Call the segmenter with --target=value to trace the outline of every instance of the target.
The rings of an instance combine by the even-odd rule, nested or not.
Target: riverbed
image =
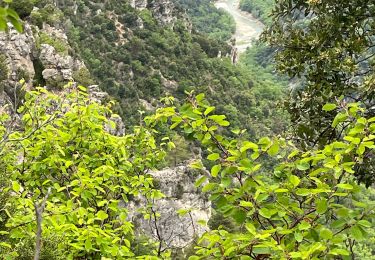
[[[253,17],[250,13],[239,10],[239,0],[220,0],[214,3],[217,8],[221,8],[228,12],[234,18],[236,25],[236,31],[233,36],[236,40],[236,47],[239,53],[245,52],[247,48],[251,46],[253,41],[259,38],[260,35],[263,31],[265,26],[260,21]]]

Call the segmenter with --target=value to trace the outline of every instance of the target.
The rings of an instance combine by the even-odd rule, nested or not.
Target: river
[[[253,40],[258,39],[264,28],[264,24],[255,18],[249,13],[239,10],[239,0],[218,0],[215,4],[216,8],[221,8],[227,11],[234,18],[236,25],[236,31],[234,37],[236,40],[236,46],[239,53],[244,53],[247,47],[251,46]]]

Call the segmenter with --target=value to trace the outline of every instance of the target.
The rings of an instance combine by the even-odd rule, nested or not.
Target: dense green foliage
[[[373,59],[372,33],[373,21],[371,14],[374,5],[359,1],[348,4],[330,0],[316,1],[278,1],[274,19],[266,37],[275,49],[258,44],[246,51],[236,67],[226,58],[217,58],[219,51],[224,54],[230,51],[220,38],[228,32],[227,27],[217,35],[212,21],[223,22],[220,12],[210,13],[212,2],[181,2],[194,8],[190,15],[197,18],[195,26],[207,22],[211,39],[202,34],[189,32],[185,19],[175,19],[173,26],[159,24],[149,10],[134,10],[129,4],[116,1],[79,1],[76,15],[71,8],[71,1],[22,1],[10,6],[39,27],[45,22],[55,25],[62,16],[73,19],[63,25],[68,29],[75,54],[84,58],[91,71],[82,70],[75,73],[74,80],[92,85],[90,74],[121,103],[118,109],[132,130],[122,137],[110,133],[115,127],[111,101],[106,106],[88,99],[85,87],[67,87],[60,93],[49,92],[42,88],[27,92],[17,116],[10,114],[6,107],[0,107],[0,208],[0,257],[7,259],[173,259],[191,254],[190,260],[205,259],[358,259],[371,260],[375,254],[375,193],[357,182],[373,183],[375,138]],[[163,242],[144,237],[134,237],[134,225],[128,218],[127,202],[135,196],[143,196],[147,202],[142,213],[146,219],[158,214],[151,210],[156,200],[164,196],[148,172],[166,164],[175,165],[192,157],[192,146],[203,147],[203,159],[191,164],[194,169],[208,168],[210,174],[202,176],[196,183],[213,203],[214,214],[208,225],[212,228],[196,241],[196,245],[179,251],[161,250]],[[304,85],[288,105],[297,130],[285,139],[274,134],[285,133],[288,118],[280,108],[285,80],[274,73],[274,67],[269,61],[277,49],[279,69],[293,76],[300,76]],[[39,41],[57,47],[60,53],[72,52],[71,48],[40,32]],[[142,120],[136,111],[145,101],[157,110]],[[243,1],[252,4],[249,11],[266,10],[269,2]],[[173,94],[177,99],[170,97],[161,99],[167,104],[162,108],[159,98],[166,94]],[[5,59],[0,56],[0,67],[6,72]],[[207,102],[202,94],[195,96],[193,90],[206,92]],[[31,13],[31,3],[41,8]],[[0,17],[0,24],[7,19],[6,15]],[[182,209],[177,213],[185,215],[188,210]],[[273,136],[254,139],[268,134]],[[348,24],[339,21],[345,18]]]
[[[205,35],[189,31],[185,19],[179,19],[172,25],[160,25],[148,9],[140,11],[133,8],[125,2],[109,1],[100,8],[102,12],[97,12],[99,6],[88,1],[82,1],[78,7],[77,14],[73,14],[69,6],[61,8],[72,21],[69,25],[69,40],[76,52],[85,62],[91,73],[102,88],[118,100],[119,105],[118,110],[120,115],[128,122],[127,127],[139,122],[138,110],[144,109],[141,99],[145,100],[148,105],[157,106],[160,97],[169,93],[183,101],[185,91],[195,90],[207,93],[208,99],[217,107],[219,112],[227,113],[233,121],[234,126],[247,128],[251,136],[264,130],[271,132],[275,130],[279,132],[284,128],[272,127],[272,118],[280,116],[271,109],[277,106],[277,102],[282,98],[281,91],[276,83],[269,81],[266,85],[258,84],[248,72],[246,68],[236,67],[231,63],[229,58],[216,58],[220,52],[224,56],[230,52],[231,48],[224,42],[209,38]],[[119,32],[119,24],[123,25],[123,32]],[[263,119],[267,126],[263,127]],[[43,12],[42,5],[40,11]]]
[[[342,95],[346,101],[361,101],[366,105],[369,116],[374,115],[375,96],[374,79],[374,30],[375,24],[373,14],[375,10],[375,3],[367,1],[347,1],[343,2],[331,0],[311,1],[278,1],[273,14],[274,20],[267,32],[265,39],[278,50],[276,55],[278,68],[292,77],[298,78],[304,83],[302,87],[295,90],[288,106],[295,128],[294,135],[299,138],[302,148],[317,145],[323,146],[328,142],[342,137],[342,131],[331,127],[330,123],[336,115],[333,111],[321,112],[324,105],[329,102],[334,102]],[[375,181],[374,154],[370,153],[365,158],[365,162],[358,174],[359,180],[369,185]]]
[[[205,34],[212,38],[220,40],[228,40],[232,38],[232,34],[235,32],[236,26],[233,18],[228,14],[224,10],[215,8],[213,1],[209,0],[178,0],[179,5],[186,10],[192,21],[193,27],[197,31]]]
[[[353,175],[368,150],[374,150],[375,118],[364,118],[365,110],[359,103],[345,104],[328,104],[323,107],[325,111],[340,110],[332,126],[339,129],[349,122],[344,139],[328,144],[321,150],[302,151],[283,139],[262,137],[257,144],[244,139],[240,130],[233,131],[236,137],[228,139],[220,134],[222,128],[230,125],[225,116],[212,113],[215,109],[204,100],[204,95],[190,96],[187,103],[180,107],[167,107],[158,109],[156,114],[145,118],[147,127],[137,127],[134,132],[122,137],[112,136],[106,129],[114,128],[110,109],[87,99],[84,88],[65,89],[64,93],[57,95],[41,89],[27,93],[24,106],[19,109],[22,119],[22,130],[12,129],[11,118],[6,114],[1,114],[0,166],[3,171],[3,192],[1,198],[4,215],[1,222],[3,239],[1,253],[4,258],[19,256],[32,257],[34,248],[32,240],[38,237],[44,241],[41,255],[46,260],[53,251],[55,259],[71,259],[79,257],[94,259],[100,256],[119,259],[127,259],[133,256],[133,226],[127,219],[127,209],[119,206],[120,201],[127,202],[129,197],[141,194],[152,201],[163,196],[159,191],[153,188],[153,179],[146,173],[159,165],[166,153],[163,148],[165,143],[158,144],[157,139],[170,140],[159,136],[155,139],[153,128],[158,124],[172,123],[171,129],[180,129],[183,134],[199,141],[206,150],[211,176],[208,183],[203,186],[202,191],[208,193],[216,208],[223,218],[220,222],[229,226],[235,223],[236,227],[231,229],[211,224],[212,230],[201,237],[191,259],[223,258],[240,259],[258,259],[262,257],[274,259],[335,259],[339,256],[361,255],[364,260],[370,249],[374,233],[374,204],[369,197],[364,199],[361,186],[355,183]],[[275,157],[281,162],[270,172],[268,167],[264,168],[259,160],[264,155]],[[149,251],[155,258],[140,257],[147,259],[169,258],[169,252],[162,256],[161,251]],[[43,203],[42,222],[37,220],[36,208],[40,208]],[[204,176],[195,183],[200,187],[208,178]],[[34,233],[38,225],[42,226],[43,236]],[[202,168],[201,161],[191,165],[195,168]],[[369,243],[361,243],[366,237],[370,238]],[[150,249],[156,244],[148,243]]]
[[[207,93],[207,97],[219,111],[228,115],[235,126],[248,129],[248,136],[255,136],[259,133],[281,133],[287,126],[284,113],[274,108],[278,108],[283,96],[282,90],[284,83],[280,84],[259,67],[249,73],[252,62],[247,61],[246,66],[234,66],[226,56],[231,52],[231,47],[224,42],[193,31],[189,33],[189,25],[184,18],[184,14],[177,9],[175,10],[177,19],[173,25],[161,25],[148,9],[140,10],[133,9],[127,2],[109,1],[104,5],[89,1],[80,2],[75,14],[72,1],[57,2],[57,7],[52,0],[41,0],[32,2],[39,8],[31,12],[29,21],[41,28],[43,22],[55,26],[65,26],[68,32],[70,44],[73,48],[41,31],[36,36],[37,46],[43,43],[51,45],[60,53],[74,55],[83,59],[89,70],[76,72],[73,76],[76,81],[85,85],[91,84],[96,81],[107,92],[118,101],[117,112],[128,122],[126,126],[130,127],[139,122],[138,111],[151,106],[156,107],[161,96],[171,94],[183,101],[186,91],[194,90]],[[183,2],[197,12],[195,17],[209,20],[216,14],[222,17],[229,17],[214,8],[213,4],[207,1],[197,2]],[[203,23],[217,26],[223,33],[227,30],[216,20]],[[284,120],[279,120],[280,124],[273,126],[274,119],[280,117]],[[24,11],[21,5],[16,5],[18,13]],[[64,17],[72,21],[58,24]],[[35,84],[44,84],[43,79],[36,79]],[[38,72],[40,66],[34,64]],[[216,58],[220,53],[223,58]],[[263,74],[262,79],[256,74]]]
[[[108,129],[115,128],[114,122],[106,117],[114,118],[109,108],[89,100],[83,88],[68,88],[61,94],[53,94],[41,88],[26,94],[26,101],[19,110],[21,121],[19,127],[21,131],[9,128],[15,124],[7,114],[1,113],[0,142],[0,165],[2,169],[2,178],[8,178],[7,182],[3,182],[2,197],[7,199],[1,206],[7,217],[1,220],[2,231],[1,254],[3,258],[22,256],[30,259],[34,250],[26,251],[27,246],[34,247],[31,241],[41,236],[34,232],[41,225],[46,249],[42,254],[45,260],[52,250],[57,258],[74,259],[97,259],[101,257],[113,257],[117,259],[127,259],[133,255],[130,249],[133,236],[133,224],[127,220],[127,209],[118,204],[127,202],[129,197],[142,195],[151,200],[163,197],[161,193],[153,188],[152,178],[147,174],[149,169],[154,169],[162,160],[165,154],[162,147],[157,145],[152,133],[145,128],[135,128],[133,133],[120,137],[108,133]],[[39,214],[44,222],[39,221],[36,211],[41,208]]]
[[[375,149],[374,141],[375,135],[375,117],[367,118],[365,109],[359,103],[343,104],[325,104],[324,111],[331,111],[337,107],[340,111],[332,123],[332,127],[340,129],[349,122],[349,126],[344,131],[344,138],[328,144],[321,150],[301,151],[291,143],[287,143],[282,139],[262,137],[257,144],[241,138],[240,130],[236,139],[229,139],[221,135],[219,129],[230,125],[225,116],[213,114],[214,109],[204,99],[204,94],[190,97],[190,102],[178,109],[171,107],[159,109],[156,115],[145,119],[151,126],[159,122],[172,121],[171,129],[179,128],[187,135],[192,136],[201,142],[208,152],[207,160],[211,162],[211,178],[208,184],[203,185],[202,191],[210,194],[210,198],[215,204],[218,211],[228,218],[233,218],[241,228],[237,230],[229,230],[219,227],[206,233],[199,240],[196,253],[191,259],[331,259],[355,257],[355,248],[357,243],[373,235],[375,208],[374,202],[357,201],[363,188],[355,183],[354,174],[358,164],[362,163],[367,151]],[[269,173],[259,160],[263,153],[283,161]],[[202,185],[208,177],[204,176],[196,182],[197,187]],[[202,167],[201,162],[196,162],[193,167]]]
[[[270,23],[272,19],[271,15],[275,2],[274,0],[241,0],[240,2],[240,6],[241,10],[246,11],[252,13],[255,17],[259,19],[266,24]]]

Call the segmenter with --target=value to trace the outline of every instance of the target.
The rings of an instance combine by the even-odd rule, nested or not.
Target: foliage
[[[43,28],[43,23],[46,23],[52,26],[59,24],[64,17],[64,15],[61,10],[60,11],[54,3],[58,3],[58,1],[48,0],[37,0],[35,4],[38,9],[33,10],[30,15],[30,19],[33,24],[38,26],[39,28]]]
[[[253,136],[264,131],[271,134],[275,129],[278,133],[286,127],[273,126],[271,118],[278,117],[279,113],[273,113],[272,109],[282,98],[280,84],[268,79],[266,84],[258,84],[255,73],[250,75],[247,68],[233,65],[229,58],[217,58],[219,52],[224,57],[231,52],[231,48],[225,43],[195,32],[190,32],[185,20],[177,19],[173,25],[160,25],[148,9],[142,10],[137,10],[122,2],[116,1],[109,1],[101,8],[102,12],[89,12],[89,10],[96,10],[97,6],[92,4],[88,1],[82,1],[78,7],[77,14],[73,15],[69,13],[69,9],[64,9],[65,15],[71,19],[73,24],[68,24],[70,43],[76,53],[82,57],[95,81],[99,83],[100,87],[118,100],[121,118],[126,118],[128,128],[139,122],[138,111],[144,109],[139,102],[140,98],[157,105],[159,97],[166,95],[172,95],[182,101],[185,97],[185,91],[195,90],[201,92],[207,93],[207,98],[216,106],[219,113],[227,113],[235,126],[248,129],[248,135]],[[116,20],[127,30],[120,36],[116,28]],[[139,28],[139,19],[142,20],[143,28]],[[168,86],[168,82],[173,82],[173,87]],[[126,39],[120,43],[120,37]],[[204,7],[206,2],[201,2]],[[285,123],[280,119],[280,124]],[[109,17],[108,13],[114,14]]]
[[[2,54],[0,54],[0,81],[7,79],[8,77],[9,70],[6,62],[6,56]]]
[[[73,73],[73,77],[74,81],[84,86],[89,86],[94,84],[94,82],[89,71],[85,68],[81,68],[77,71],[74,71]]]
[[[10,182],[4,184],[3,195],[10,194],[3,208],[8,217],[2,220],[3,229],[1,233],[5,238],[1,244],[3,257],[11,255],[16,256],[25,254],[23,242],[33,240],[39,236],[34,231],[41,224],[33,210],[45,200],[46,205],[42,215],[43,238],[47,239],[45,246],[49,245],[48,240],[54,237],[62,238],[63,242],[53,245],[57,252],[64,252],[65,259],[82,258],[95,259],[99,256],[126,260],[134,254],[130,250],[133,237],[133,224],[127,220],[127,209],[119,205],[120,201],[127,203],[128,196],[142,195],[151,200],[159,198],[163,195],[151,186],[153,182],[147,171],[156,167],[166,154],[147,129],[143,127],[135,128],[133,133],[123,136],[113,136],[105,130],[109,127],[114,127],[114,123],[106,118],[111,116],[110,109],[87,99],[84,87],[65,89],[63,93],[53,94],[42,88],[27,93],[25,103],[19,110],[22,120],[17,130],[7,127],[14,125],[8,115],[1,114],[0,166],[4,169],[3,176],[8,176]],[[46,247],[41,255],[52,249]]]
[[[364,1],[347,1],[343,2],[330,0],[310,1],[283,1],[277,1],[273,14],[273,21],[263,38],[278,50],[276,56],[278,68],[292,77],[296,77],[302,81],[302,87],[295,89],[291,99],[287,105],[295,127],[294,135],[300,139],[300,145],[305,148],[317,145],[321,147],[330,142],[341,137],[341,131],[337,131],[330,123],[336,115],[335,111],[322,111],[322,107],[327,103],[334,102],[341,96],[348,102],[362,101],[368,109],[369,118],[374,115],[375,96],[374,79],[374,27],[373,14],[375,10],[374,2]],[[359,181],[370,185],[375,181],[374,156],[370,156],[357,172]]]
[[[41,44],[47,44],[55,48],[56,52],[62,54],[67,54],[69,49],[69,46],[62,40],[56,37],[52,37],[46,33],[44,32],[40,32],[38,36],[37,43],[37,44],[39,48]]]
[[[205,34],[214,39],[223,40],[227,40],[231,39],[235,31],[236,27],[233,17],[225,11],[221,9],[217,9],[212,1],[208,0],[180,0],[176,2],[181,6],[181,8],[185,9],[191,18],[193,26],[197,31]]]
[[[203,185],[202,191],[209,193],[219,212],[226,216],[234,219],[242,230],[238,232],[221,228],[208,232],[199,239],[196,255],[189,259],[265,259],[332,259],[354,257],[354,249],[358,241],[363,241],[368,235],[368,229],[374,227],[375,206],[374,202],[365,203],[356,199],[362,190],[353,177],[358,165],[364,164],[364,158],[375,149],[374,141],[375,135],[375,117],[367,118],[365,109],[359,103],[343,104],[327,104],[326,107],[339,107],[339,112],[332,126],[341,130],[347,122],[351,124],[343,130],[345,138],[328,144],[321,149],[314,149],[304,152],[282,139],[263,137],[256,143],[240,138],[241,131],[237,131],[238,139],[228,139],[220,134],[220,128],[230,125],[225,116],[212,114],[213,109],[204,99],[204,94],[195,97],[191,96],[189,102],[180,108],[168,107],[159,109],[156,115],[145,119],[151,125],[168,121],[172,122],[171,128],[179,128],[187,135],[192,136],[201,142],[208,152],[207,159],[211,164],[211,177],[208,184]],[[277,158],[282,162],[271,172],[267,172],[259,161],[263,154]],[[204,176],[196,184],[204,184]]]
[[[273,0],[241,0],[240,3],[240,9],[251,13],[257,18],[259,19],[266,24],[268,24],[272,21],[271,15],[272,11],[275,1]]]
[[[10,22],[14,27],[17,31],[22,32],[23,30],[22,23],[19,17],[19,16],[13,9],[9,8],[9,4],[11,4],[13,0],[4,0],[0,2],[0,31],[6,31],[8,28],[8,24],[6,23]]]
[[[35,0],[13,0],[15,1],[11,1],[9,5],[10,8],[17,12],[17,13],[22,19],[28,17],[33,9],[33,8],[35,4]],[[1,6],[2,2],[7,2],[3,0],[1,0],[0,3]]]

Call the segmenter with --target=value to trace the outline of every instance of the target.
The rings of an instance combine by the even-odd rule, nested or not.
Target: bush
[[[57,53],[64,54],[68,54],[69,46],[63,41],[55,37],[51,37],[51,36],[43,32],[40,32],[38,42],[39,47],[42,44],[47,44],[53,46],[57,52]]]
[[[6,62],[6,56],[2,54],[0,54],[0,81],[7,79],[8,77],[9,70],[7,65]]]

